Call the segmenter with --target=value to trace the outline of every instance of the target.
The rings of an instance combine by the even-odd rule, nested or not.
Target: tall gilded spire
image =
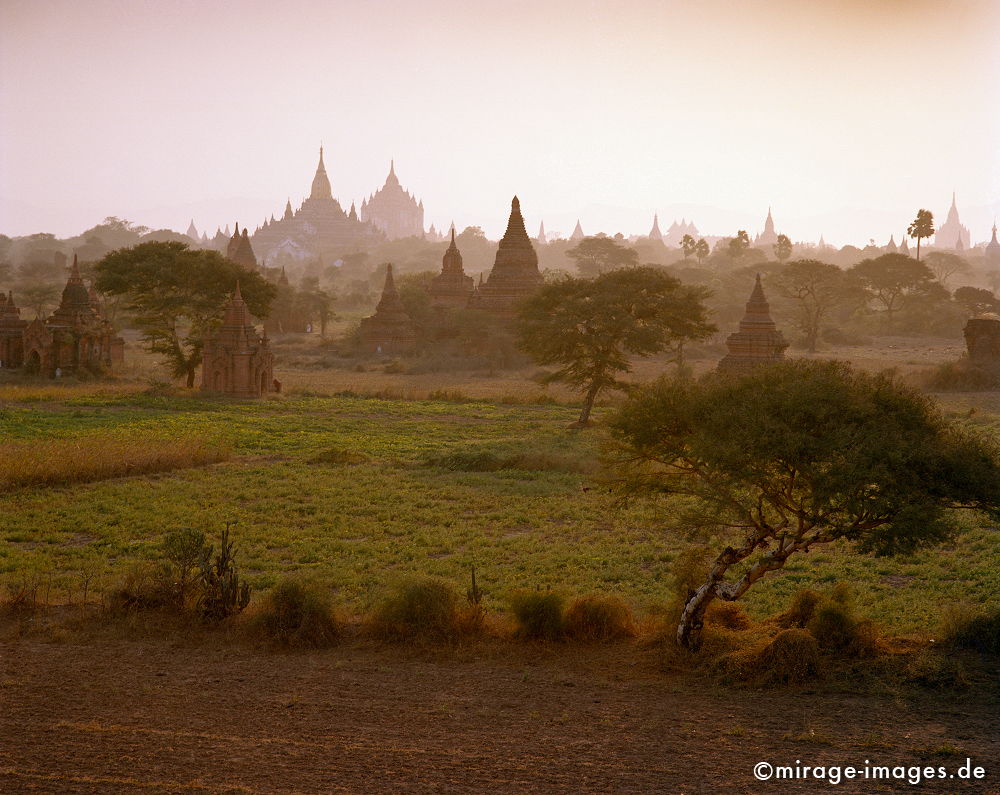
[[[320,149],[318,166],[312,183],[311,190],[310,199],[332,199],[332,191],[329,179],[326,172],[323,156],[323,148],[321,144]]]

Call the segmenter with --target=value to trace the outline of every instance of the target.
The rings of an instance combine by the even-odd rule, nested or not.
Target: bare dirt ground
[[[102,640],[81,645],[25,639],[0,643],[0,792],[92,793],[179,792],[326,793],[438,792],[693,793],[823,792],[1000,792],[1000,721],[995,700],[968,694],[921,696],[916,701],[799,690],[756,691],[724,689],[658,670],[656,651],[627,644],[612,647],[538,646],[497,642],[451,650],[424,650],[351,641],[331,651],[287,654],[259,652],[240,646],[177,645],[165,640]],[[987,769],[987,779],[968,783],[955,779],[912,786],[902,781],[758,782],[751,771],[756,763],[857,766],[865,763],[958,769],[967,757]]]

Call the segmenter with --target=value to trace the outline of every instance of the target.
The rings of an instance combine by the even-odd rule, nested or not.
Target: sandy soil
[[[329,652],[287,654],[256,652],[240,646],[175,646],[166,641],[100,641],[85,645],[24,640],[0,644],[0,791],[68,793],[197,792],[307,793],[456,792],[674,793],[847,792],[1000,792],[1000,737],[997,707],[971,695],[923,697],[919,703],[805,691],[754,691],[720,689],[657,671],[656,653],[627,644],[614,648],[544,647],[509,643],[463,650],[433,651],[351,642]],[[900,782],[760,783],[751,775],[754,763],[863,765],[866,759],[878,764],[958,767],[968,757],[988,770],[987,780],[965,785],[956,780],[913,787]]]

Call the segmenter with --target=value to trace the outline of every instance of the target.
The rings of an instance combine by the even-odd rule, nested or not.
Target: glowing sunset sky
[[[943,218],[954,190],[974,242],[985,240],[1000,205],[1000,3],[897,1],[699,2],[558,1],[286,2],[119,2],[0,0],[0,231],[12,236],[42,231],[71,236],[111,215],[183,231],[192,217],[200,230],[238,221],[252,226],[307,195],[322,140],[334,194],[346,208],[383,184],[391,157],[405,188],[424,200],[427,224],[481,225],[492,237],[501,233],[512,194],[519,193],[531,233],[543,218],[548,229],[568,235],[578,216],[587,232],[647,233],[655,210],[664,226],[684,213],[707,234],[732,234],[739,225],[756,232],[771,204],[780,230],[799,240],[825,236],[838,244],[899,236],[920,206]]]

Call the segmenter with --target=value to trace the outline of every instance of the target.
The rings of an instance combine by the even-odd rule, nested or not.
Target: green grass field
[[[51,583],[51,600],[78,589],[81,572],[97,571],[108,584],[137,560],[155,557],[161,537],[170,530],[192,525],[215,537],[227,521],[235,521],[240,561],[255,588],[266,588],[285,572],[306,572],[333,586],[343,609],[358,614],[368,610],[397,578],[421,573],[446,577],[464,591],[474,562],[490,608],[502,610],[506,593],[519,588],[553,588],[572,596],[594,591],[621,594],[641,610],[654,610],[670,600],[671,562],[687,543],[668,530],[667,506],[644,503],[619,506],[593,476],[603,434],[599,428],[582,432],[567,428],[578,412],[571,406],[291,396],[249,402],[152,395],[132,387],[113,389],[94,384],[62,389],[0,389],[0,433],[8,459],[32,440],[65,440],[68,456],[108,438],[212,438],[231,446],[231,459],[218,464],[62,486],[19,488],[0,494],[0,581],[12,582],[33,572]],[[964,602],[977,608],[1000,609],[1000,538],[997,528],[971,515],[964,531],[951,545],[895,559],[862,557],[841,546],[816,551],[752,589],[745,603],[750,614],[761,616],[782,610],[795,590],[847,581],[857,590],[859,611],[898,633],[934,634],[944,605]],[[954,413],[988,433],[997,433],[1000,404],[958,396],[952,399]],[[463,471],[462,464],[485,455],[522,467],[492,471]],[[427,462],[448,461],[452,469]]]

